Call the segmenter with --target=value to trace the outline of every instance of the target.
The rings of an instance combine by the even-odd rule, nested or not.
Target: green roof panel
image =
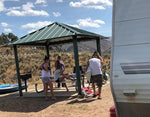
[[[56,42],[57,42],[57,38],[58,40],[59,41],[58,37],[59,38],[68,37],[75,35],[78,36],[78,35],[81,36],[91,36],[96,38],[100,37],[104,37],[103,38],[105,37],[91,32],[87,31],[74,27],[64,24],[55,22],[38,30],[28,34],[22,37],[16,41],[12,43],[7,44],[8,46],[10,45],[29,44],[37,42],[46,41],[44,42],[48,41],[51,42],[52,40]]]

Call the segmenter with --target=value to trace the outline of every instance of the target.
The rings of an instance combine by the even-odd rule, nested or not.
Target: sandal
[[[95,94],[93,94],[93,98],[94,98],[98,95]]]
[[[103,99],[100,97],[96,98],[99,99]]]

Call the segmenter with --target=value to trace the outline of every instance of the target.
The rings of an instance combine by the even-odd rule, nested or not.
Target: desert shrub
[[[44,49],[40,48],[34,49],[36,48],[26,47],[19,47],[18,50],[18,54],[20,70],[20,73],[23,73],[31,71],[33,78],[28,81],[33,82],[39,80],[38,77],[41,72],[42,71],[38,70],[38,66],[43,62],[43,59],[46,54],[46,52]],[[0,83],[17,83],[16,69],[15,60],[13,54],[13,49],[9,48],[0,48],[0,55],[1,53],[0,60]],[[62,59],[65,65],[66,70],[64,71],[69,73],[73,72],[73,67],[75,66],[74,55],[73,53],[69,53],[61,52],[61,53],[54,51],[50,51],[50,59],[52,72],[52,74],[55,69],[55,62],[56,60],[58,55],[62,55]],[[84,53],[79,53],[79,63],[82,67],[84,71],[85,70],[87,62],[91,57],[93,53],[87,52],[82,52]],[[107,71],[105,72],[109,73],[110,69],[110,56],[109,54],[105,54],[102,56],[104,60],[104,65],[108,66],[107,67]],[[6,56],[7,53],[11,54],[13,56]]]

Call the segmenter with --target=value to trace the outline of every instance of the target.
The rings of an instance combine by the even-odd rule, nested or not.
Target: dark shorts
[[[93,83],[97,83],[98,88],[99,87],[102,87],[102,74],[98,74],[98,75],[91,76],[90,82]]]

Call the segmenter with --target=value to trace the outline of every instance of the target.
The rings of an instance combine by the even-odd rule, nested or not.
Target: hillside
[[[96,41],[94,40],[91,41],[81,42],[78,43],[78,46],[79,52],[83,52],[87,51],[88,52],[92,52],[96,50]],[[102,53],[109,53],[109,55],[111,51],[107,51],[110,50],[111,46],[111,41],[103,40],[101,40],[101,45]],[[61,47],[65,50],[67,51],[65,52],[73,52],[73,45],[71,44],[66,44]]]
[[[43,59],[46,54],[45,48],[44,47],[40,48],[26,47],[22,47],[24,46],[18,48],[18,52],[20,71],[21,73],[30,72],[31,70],[33,78],[29,80],[31,81],[29,82],[34,82],[39,79],[38,78],[38,77],[41,71],[40,71],[37,69],[39,65],[43,62]],[[2,47],[4,48],[0,48],[0,84],[7,83],[15,83],[17,82],[15,66],[15,62],[13,54],[13,48],[6,48]],[[50,50],[50,56],[52,72],[52,74],[55,69],[54,64],[58,55],[61,55],[64,62],[65,63],[66,73],[70,73],[73,72],[74,63],[74,59],[73,48],[71,44],[66,45],[62,46],[63,49],[66,49],[67,52],[62,52],[58,51]],[[83,70],[85,70],[87,62],[91,57],[92,56],[92,52],[96,50],[96,42],[94,41],[91,41],[82,43],[84,42],[79,43],[79,63],[83,68]],[[104,52],[104,51],[109,50],[111,43],[110,41],[101,40],[101,44],[102,52],[103,52],[102,56],[104,59],[104,65],[108,66],[107,67],[107,73],[109,73],[110,65],[110,51],[105,53]]]

